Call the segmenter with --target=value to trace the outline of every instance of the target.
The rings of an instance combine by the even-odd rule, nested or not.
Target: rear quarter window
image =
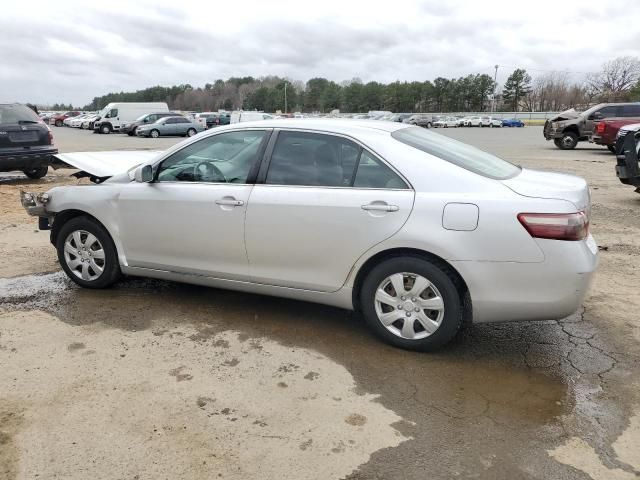
[[[396,140],[412,147],[482,176],[501,180],[513,177],[520,173],[520,167],[512,164],[500,158],[471,146],[436,133],[417,127],[397,129],[390,135]]]

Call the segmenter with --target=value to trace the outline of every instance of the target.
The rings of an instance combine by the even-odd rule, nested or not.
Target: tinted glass
[[[337,136],[300,132],[281,132],[279,136],[271,158],[266,180],[266,184],[312,186],[341,187],[347,187],[351,185],[353,173],[360,148],[355,143]]]
[[[226,133],[205,138],[186,147],[170,156],[160,164],[157,181],[174,181],[228,183],[246,183],[250,171],[255,162],[262,143],[266,136],[266,131],[241,131]]]
[[[404,181],[390,168],[367,151],[363,149],[355,176],[354,187],[359,188],[376,188],[399,189],[407,189],[408,187]]]
[[[175,118],[174,121],[176,123],[191,123],[185,118]]]
[[[506,179],[516,175],[521,171],[519,167],[488,153],[471,146],[436,133],[417,127],[398,129],[391,134],[393,138],[405,144],[483,176],[496,179]]]
[[[23,105],[0,105],[0,124],[30,123],[35,123],[40,121],[40,118],[29,108]]]
[[[618,116],[619,107],[613,106],[609,106],[603,108],[596,112],[595,111],[595,115],[597,118],[599,113],[599,118],[609,118]]]
[[[626,117],[640,117],[640,104],[636,105],[629,105],[623,106],[623,116]]]

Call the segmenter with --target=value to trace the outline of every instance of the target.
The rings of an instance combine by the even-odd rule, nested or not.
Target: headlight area
[[[29,215],[39,217],[39,228],[42,230],[46,230],[50,229],[50,220],[54,215],[46,211],[46,206],[50,198],[49,194],[45,192],[41,193],[34,193],[21,191],[20,193],[21,203]]]

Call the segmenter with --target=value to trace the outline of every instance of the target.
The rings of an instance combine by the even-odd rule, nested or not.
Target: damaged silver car
[[[597,245],[589,233],[590,193],[584,178],[526,169],[427,129],[396,122],[324,119],[294,120],[280,119],[236,124],[207,131],[160,153],[136,152],[60,154],[59,160],[80,169],[76,176],[86,176],[97,185],[60,186],[39,195],[24,193],[21,200],[29,213],[39,217],[41,229],[49,229],[63,269],[74,282],[86,288],[106,288],[124,275],[151,277],[277,296],[360,310],[371,329],[388,343],[407,349],[432,350],[451,340],[466,317],[474,322],[555,319],[572,314],[581,304],[598,261]]]

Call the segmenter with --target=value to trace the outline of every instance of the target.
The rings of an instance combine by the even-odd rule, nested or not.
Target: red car
[[[591,137],[591,142],[600,145],[606,146],[611,152],[615,154],[615,146],[617,134],[620,128],[626,125],[636,123],[640,123],[640,117],[634,118],[613,118],[601,120],[595,125],[593,133]]]
[[[60,127],[63,126],[63,123],[65,119],[70,117],[74,117],[80,114],[82,112],[78,111],[69,111],[67,112],[62,114],[54,115],[54,116],[50,118],[49,123],[55,125],[56,127]]]

